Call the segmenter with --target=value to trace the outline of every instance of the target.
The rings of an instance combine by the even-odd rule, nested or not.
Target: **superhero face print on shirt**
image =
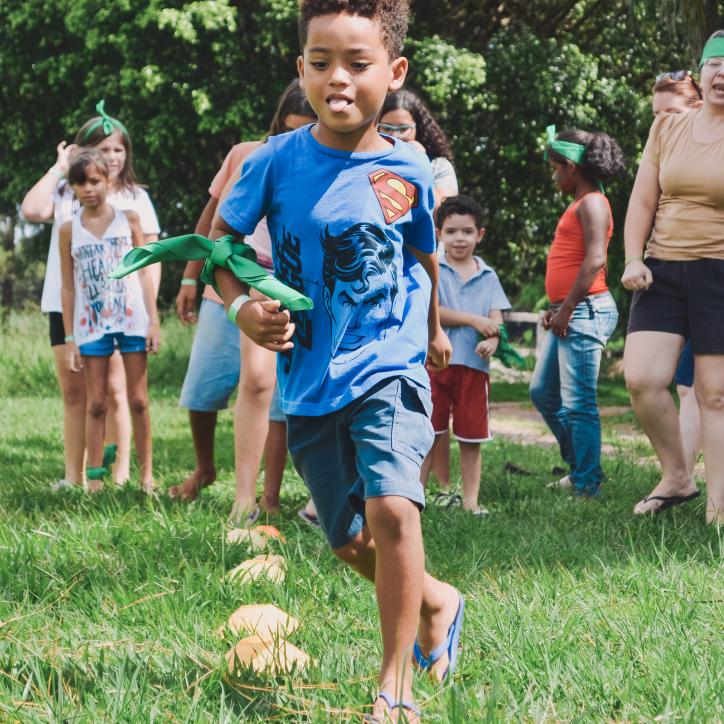
[[[338,235],[333,235],[327,226],[322,234],[324,303],[331,325],[331,350],[332,364],[344,364],[359,355],[366,345],[385,336],[388,332],[398,290],[397,267],[394,261],[394,246],[381,229],[369,223],[358,223],[348,228]]]

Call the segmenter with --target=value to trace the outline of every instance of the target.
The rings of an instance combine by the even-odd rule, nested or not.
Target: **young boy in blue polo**
[[[242,176],[221,208],[212,235],[215,239],[226,233],[249,234],[265,216],[271,236],[275,277],[313,299],[314,309],[291,314],[274,301],[250,300],[243,285],[225,269],[214,274],[230,316],[254,342],[280,353],[277,372],[283,410],[287,414],[289,450],[313,497],[324,533],[337,556],[376,585],[384,654],[372,716],[417,719],[412,697],[411,659],[440,680],[451,677],[455,667],[464,606],[458,591],[426,574],[419,512],[425,503],[419,468],[432,443],[429,382],[425,363],[441,369],[447,365],[451,349],[439,321],[435,290],[438,270],[435,252],[433,177],[427,160],[403,142],[379,135],[375,124],[387,92],[403,86],[408,62],[400,54],[408,23],[409,3],[397,0],[301,0],[299,26],[302,53],[298,65],[301,83],[319,122],[270,139],[246,160]]]
[[[438,209],[436,217],[437,235],[446,252],[440,260],[438,292],[441,322],[451,342],[453,350],[450,366],[442,371],[430,371],[433,405],[432,422],[437,440],[423,467],[423,482],[427,479],[435,445],[448,430],[451,412],[453,419],[453,434],[459,443],[461,476],[463,485],[463,508],[477,515],[485,515],[486,511],[478,506],[481,471],[481,443],[491,439],[489,427],[489,360],[498,348],[502,311],[511,307],[496,274],[474,251],[485,235],[483,210],[472,198],[460,195],[447,198]]]

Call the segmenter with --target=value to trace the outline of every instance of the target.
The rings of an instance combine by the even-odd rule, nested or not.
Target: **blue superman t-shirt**
[[[403,376],[423,387],[430,385],[424,365],[428,340],[427,316],[431,283],[426,272],[406,246],[431,254],[435,249],[435,239],[432,213],[434,202],[432,170],[426,157],[397,139],[382,151],[349,153],[322,146],[313,136],[311,125],[272,138],[245,160],[241,176],[219,211],[230,227],[245,235],[253,232],[259,220],[266,216],[271,241],[275,277],[313,299],[314,309],[292,314],[296,327],[291,351],[278,355],[277,368],[282,407],[286,414],[319,416],[342,408],[385,378]]]

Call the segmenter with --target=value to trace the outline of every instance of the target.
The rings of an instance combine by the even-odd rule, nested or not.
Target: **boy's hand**
[[[195,324],[197,321],[197,316],[195,306],[197,295],[197,287],[189,285],[181,285],[175,303],[177,315],[182,324],[186,325]]]
[[[83,368],[82,360],[78,346],[75,342],[70,342],[65,344],[65,351],[64,353],[66,366],[69,371],[73,373],[80,372]]]
[[[289,350],[295,345],[290,341],[295,331],[295,325],[291,322],[288,310],[280,311],[281,303],[277,300],[260,301],[252,299],[243,304],[239,310],[236,321],[238,326],[244,334],[261,347],[277,352]]]
[[[497,336],[499,335],[499,325],[488,317],[476,315],[476,320],[474,328],[480,334],[487,338]]]
[[[150,324],[146,338],[146,351],[150,354],[156,354],[160,347],[160,326],[158,322]]]
[[[488,359],[494,354],[498,347],[499,343],[499,337],[490,337],[490,338],[480,341],[475,348],[475,353],[483,359]]]
[[[433,371],[438,371],[444,369],[449,365],[452,353],[452,347],[450,342],[442,327],[438,327],[437,331],[430,337],[428,349],[428,355],[426,363],[426,369]]]

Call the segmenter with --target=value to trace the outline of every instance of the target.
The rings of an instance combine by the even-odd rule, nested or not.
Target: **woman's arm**
[[[67,146],[65,140],[57,146],[57,161],[26,194],[21,205],[22,216],[28,221],[34,223],[39,223],[52,220],[54,211],[53,193],[58,185],[59,180],[67,175],[70,156],[78,147],[74,144]]]
[[[197,285],[181,284],[176,300],[176,309],[177,315],[182,324],[194,324],[197,320],[195,308],[197,293]],[[194,233],[208,238],[218,201],[215,197],[210,196],[195,226]],[[183,279],[189,279],[198,280],[204,264],[204,260],[187,261],[183,274]]]
[[[584,259],[572,286],[557,312],[552,315],[548,323],[550,329],[558,336],[565,336],[572,315],[576,307],[587,294],[596,276],[606,266],[606,241],[610,224],[610,213],[608,205],[602,196],[595,194],[588,194],[578,207],[577,213],[583,227]]]
[[[61,226],[59,233],[59,247],[61,267],[61,291],[62,313],[65,336],[70,338],[74,333],[74,310],[75,300],[73,260],[71,250],[72,224],[68,222]],[[65,361],[69,372],[79,372],[82,368],[82,362],[77,343],[73,340],[65,343]]]
[[[661,193],[659,182],[659,168],[645,160],[641,161],[629,202],[624,229],[625,255],[625,268],[622,277],[623,286],[630,291],[648,288],[653,280],[650,270],[643,262],[643,251],[652,229]]]
[[[158,351],[160,343],[160,326],[156,302],[156,295],[153,284],[151,268],[145,267],[139,270],[140,279],[144,301],[150,322],[147,338],[146,348],[149,353],[153,354]],[[125,211],[130,226],[133,246],[137,247],[145,245],[145,240],[138,214],[132,211]]]

